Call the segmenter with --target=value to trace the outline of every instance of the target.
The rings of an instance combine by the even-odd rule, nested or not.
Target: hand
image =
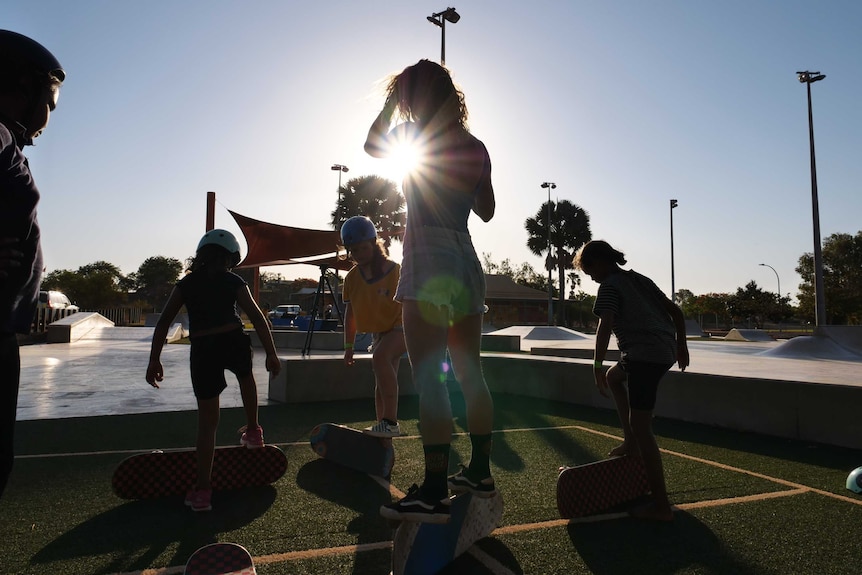
[[[344,355],[344,359],[345,363],[347,366],[351,366],[355,364],[354,357],[354,350],[352,349],[346,349]]]
[[[596,386],[600,394],[604,397],[609,397],[607,390],[608,390],[608,385],[606,371],[602,368],[594,368],[594,375]]]
[[[270,378],[274,378],[279,374],[281,367],[281,361],[276,354],[267,354],[265,363],[267,371],[270,373]]]
[[[5,237],[0,239],[0,278],[8,277],[9,274],[7,270],[20,267],[24,253],[12,247],[18,244],[19,240],[17,238]]]
[[[150,361],[146,373],[146,381],[155,388],[159,388],[160,387],[157,382],[163,381],[163,367],[160,361]]]
[[[689,366],[690,362],[689,352],[686,344],[687,343],[683,342],[677,346],[677,360],[680,370],[684,372],[687,367]]]

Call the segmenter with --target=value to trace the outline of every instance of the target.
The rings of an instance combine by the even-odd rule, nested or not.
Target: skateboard
[[[625,455],[573,467],[562,467],[557,482],[557,504],[561,517],[566,519],[608,512],[645,496],[650,492],[643,463],[640,457]]]
[[[489,498],[480,498],[468,493],[458,495],[452,499],[449,523],[437,524],[404,521],[399,523],[393,540],[392,563],[392,575],[430,575],[438,572],[465,552],[479,540],[489,536],[502,520],[503,508],[503,498],[499,491]]]
[[[184,494],[195,484],[197,475],[197,462],[195,450],[178,450],[174,451],[155,451],[132,456],[122,461],[113,474],[112,487],[115,494],[124,499],[149,499]],[[211,482],[213,490],[218,491],[271,484],[284,475],[287,467],[286,455],[276,446],[267,445],[261,448],[251,449],[241,446],[217,448],[214,454]]]
[[[256,575],[256,570],[251,556],[245,548],[239,545],[231,543],[215,543],[203,547],[194,552],[187,562],[183,574],[188,575]]]
[[[331,423],[324,423],[317,426],[312,430],[310,440],[312,450],[319,456],[340,465],[368,474],[385,478],[390,476],[394,463],[394,450],[389,440],[368,435],[358,430],[342,425]]]

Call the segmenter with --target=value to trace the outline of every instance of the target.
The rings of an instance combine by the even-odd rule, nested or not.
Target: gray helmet
[[[368,217],[362,216],[353,216],[344,222],[341,228],[341,232],[342,245],[349,247],[363,241],[372,240],[377,238],[377,232],[374,224]]]
[[[28,37],[18,33],[6,30],[0,30],[0,54],[23,69],[30,69],[35,72],[47,75],[52,82],[61,83],[65,80],[66,74],[58,60],[42,45]]]
[[[205,233],[199,243],[197,249],[199,251],[203,247],[207,245],[218,245],[230,253],[234,256],[232,266],[235,266],[240,260],[240,246],[234,235],[229,231],[222,229],[213,229]]]

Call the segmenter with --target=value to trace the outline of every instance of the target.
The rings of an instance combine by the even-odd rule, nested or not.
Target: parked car
[[[48,291],[42,291],[39,292],[38,304],[38,308],[42,309],[65,310],[69,313],[76,312],[80,309],[77,305],[72,304],[69,298],[62,292],[52,290]]]
[[[284,319],[289,321],[293,320],[301,314],[301,306],[294,304],[283,304],[276,307],[268,313],[270,319]]]

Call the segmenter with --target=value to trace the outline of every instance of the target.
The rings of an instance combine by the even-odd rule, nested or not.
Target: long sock
[[[450,444],[438,444],[436,445],[427,445],[423,446],[425,458],[425,476],[422,488],[423,494],[430,498],[437,499],[442,499],[446,497],[448,493],[447,479],[450,447]]]
[[[472,476],[484,478],[490,476],[490,464],[489,460],[492,447],[492,434],[480,435],[470,434],[472,452],[469,467]]]

